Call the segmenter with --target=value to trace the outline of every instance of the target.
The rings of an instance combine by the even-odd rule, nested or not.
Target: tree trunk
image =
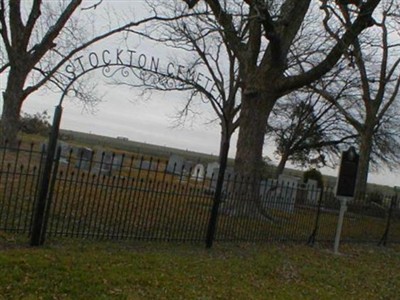
[[[373,130],[366,129],[360,136],[360,146],[359,161],[356,180],[355,189],[355,195],[354,199],[357,201],[364,201],[367,190],[367,184],[368,178],[370,157],[372,149],[373,135]]]
[[[3,144],[7,141],[7,145],[12,147],[16,146],[17,142],[17,136],[19,129],[19,124],[21,109],[21,97],[18,97],[18,94],[13,91],[8,91],[6,90],[3,94],[3,108],[1,122],[1,133],[2,131],[1,141]]]
[[[283,172],[287,161],[289,157],[289,152],[287,151],[285,151],[282,155],[281,159],[277,167],[275,174],[275,178],[277,179]]]
[[[22,71],[11,68],[9,74],[6,88],[3,94],[3,108],[1,122],[1,142],[4,144],[7,140],[8,146],[16,146],[17,142],[17,136],[19,129],[19,123],[22,104],[25,98],[23,90],[26,78],[26,74]]]
[[[246,177],[257,178],[261,176],[263,168],[262,154],[266,130],[267,120],[277,99],[278,98],[260,93],[246,94],[242,92],[242,100],[240,118],[240,123],[235,162],[235,171],[241,176]]]
[[[263,93],[254,93],[250,95],[246,94],[242,94],[242,101],[239,132],[235,162],[235,171],[237,174],[240,182],[236,182],[234,206],[233,214],[244,216],[260,218],[271,220],[270,216],[264,209],[260,200],[260,177],[261,179],[264,164],[262,160],[262,154],[266,130],[267,120],[274,104],[277,98]]]

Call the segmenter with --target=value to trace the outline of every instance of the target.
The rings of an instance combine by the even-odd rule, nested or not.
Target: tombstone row
[[[215,178],[218,173],[219,169],[219,162],[213,162],[209,163],[205,166],[204,164],[200,163],[195,164],[194,162],[187,160],[182,157],[178,155],[172,154],[169,158],[166,169],[168,173],[178,175],[184,175],[189,177],[195,179],[199,180]]]
[[[270,179],[261,181],[260,188],[260,196],[265,206],[269,208],[283,210],[287,212],[293,212],[296,203],[317,205],[321,191],[317,185],[317,181],[313,180],[308,180],[306,184],[301,184],[301,179],[297,177],[282,175],[276,180]],[[76,148],[64,142],[60,142],[59,145],[61,149],[61,162],[68,163],[71,151],[75,152],[78,159],[75,164],[75,167],[84,170],[92,169],[92,172],[106,173],[111,174],[112,171],[117,170],[122,167],[122,156],[107,152],[97,149],[96,154],[92,148],[82,147]],[[166,172],[182,177],[189,178],[199,181],[206,179],[212,179],[210,185],[211,191],[215,191],[219,166],[218,162],[213,162],[206,164],[198,163],[196,164],[176,154],[171,154],[166,166]],[[153,161],[139,160],[135,162],[134,168],[145,170],[157,171],[157,164]],[[234,177],[234,172],[233,168],[226,168],[223,190],[223,194],[228,194],[227,187],[230,178],[231,182]],[[291,186],[297,188],[287,188]]]
[[[116,155],[110,152],[107,152],[102,149],[97,149],[96,153],[92,148],[86,147],[78,147],[74,146],[62,141],[58,143],[58,147],[60,147],[61,152],[60,159],[60,163],[65,164],[72,163],[70,162],[73,153],[75,157],[75,162],[74,167],[78,169],[87,171],[90,170],[94,173],[110,174],[114,170],[119,170],[122,166],[122,155]]]

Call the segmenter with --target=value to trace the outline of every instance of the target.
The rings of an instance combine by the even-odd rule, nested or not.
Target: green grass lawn
[[[73,240],[51,241],[43,248],[30,248],[19,242],[10,241],[10,236],[0,236],[0,299],[399,299],[400,275],[400,245],[382,249],[375,246],[349,245],[341,245],[342,255],[333,255],[329,249],[321,247],[312,248],[300,245],[252,244],[216,244],[212,251],[207,251],[203,245],[152,243],[137,242],[129,243],[94,242]]]

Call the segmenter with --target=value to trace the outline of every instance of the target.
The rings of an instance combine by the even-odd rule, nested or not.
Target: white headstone
[[[320,190],[318,187],[318,183],[317,181],[312,179],[308,179],[306,186],[307,194],[307,203],[312,204],[317,204],[319,199],[320,194]]]
[[[68,158],[72,149],[72,147],[67,143],[62,141],[58,141],[57,144],[57,146],[61,148],[61,154],[60,152],[61,157]]]
[[[285,176],[279,176],[278,180],[267,180],[261,182],[260,191],[260,195],[265,206],[270,208],[282,210],[288,212],[293,212],[296,199],[296,195],[297,191],[298,183],[300,179],[296,177],[289,176],[283,175]]]
[[[193,179],[202,180],[204,179],[204,175],[205,171],[204,170],[204,166],[201,164],[197,164],[194,168],[192,172],[191,178]]]
[[[81,148],[79,148],[78,151],[77,156],[78,154],[76,165],[75,163],[75,167],[80,169],[87,170],[89,169],[93,158],[93,151],[91,148],[83,147]]]

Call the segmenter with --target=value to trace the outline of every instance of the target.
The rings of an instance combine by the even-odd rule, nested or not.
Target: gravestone
[[[70,155],[73,148],[72,146],[67,143],[62,141],[58,141],[57,145],[57,149],[59,147],[61,151],[60,154],[60,163],[64,164],[68,164],[69,162]]]
[[[209,179],[213,177],[214,179],[217,175],[218,176],[219,167],[219,163],[217,162],[207,163],[206,174],[205,173],[206,177],[207,178]]]
[[[100,147],[96,147],[95,151],[94,152],[94,158],[93,162],[92,173],[98,174],[103,173],[102,167],[103,169],[103,165],[102,158],[104,152],[105,154],[105,149],[104,149]]]
[[[57,146],[58,147],[60,147],[61,151],[61,157],[68,157],[72,148],[68,143],[62,141],[58,141]]]
[[[92,169],[93,173],[106,174],[111,175],[113,170],[114,171],[119,171],[121,168],[122,159],[122,155],[120,155],[110,152],[105,151],[103,148],[98,148],[95,153],[94,166]]]
[[[120,171],[122,169],[123,165],[122,155],[118,154],[115,154],[113,162],[112,167],[113,170]]]
[[[309,178],[306,184],[307,198],[307,203],[312,204],[318,204],[319,198],[320,198],[321,190],[322,189],[318,188],[318,183],[317,181]]]
[[[285,175],[280,175],[278,180],[274,180],[270,179],[261,181],[260,188],[260,194],[262,202],[265,206],[269,208],[276,209],[293,213],[296,200],[297,190],[300,179],[299,178]]]
[[[278,188],[277,184],[277,180],[273,179],[265,179],[267,180],[262,180],[260,184],[260,195],[262,203],[266,203],[266,206],[271,207],[274,202],[275,204],[276,193],[276,189]]]
[[[112,153],[106,152],[105,152],[102,160],[101,171],[104,173],[112,174],[111,173],[113,161],[113,157]]]
[[[185,160],[184,162],[183,169],[183,174],[186,175],[191,175],[192,172],[194,168],[197,163],[196,163],[192,161]]]
[[[204,166],[201,164],[197,164],[194,168],[192,172],[191,179],[202,181],[204,178]]]
[[[227,193],[227,185],[232,185],[235,178],[235,173],[233,168],[231,167],[227,167],[225,171],[223,184],[223,188],[222,189],[223,193]],[[214,171],[214,175],[211,182],[210,187],[211,191],[215,191],[217,183],[218,177],[218,173],[219,169],[215,170]],[[236,183],[234,184],[239,184],[237,183]]]
[[[111,175],[111,169],[112,155],[111,153],[107,153],[103,148],[99,148],[95,150],[95,155],[93,171],[95,173],[107,174]]]
[[[77,161],[75,165],[75,167],[83,170],[89,170],[91,161],[93,156],[93,151],[91,148],[83,147],[81,148],[79,148],[77,152]]]
[[[183,168],[185,164],[185,161],[183,157],[173,154],[172,154],[169,159],[168,162],[166,169],[166,170],[168,173],[180,175],[183,171]]]
[[[157,169],[157,162],[155,161],[139,160],[135,162],[135,168],[142,170],[151,171],[156,171]]]

